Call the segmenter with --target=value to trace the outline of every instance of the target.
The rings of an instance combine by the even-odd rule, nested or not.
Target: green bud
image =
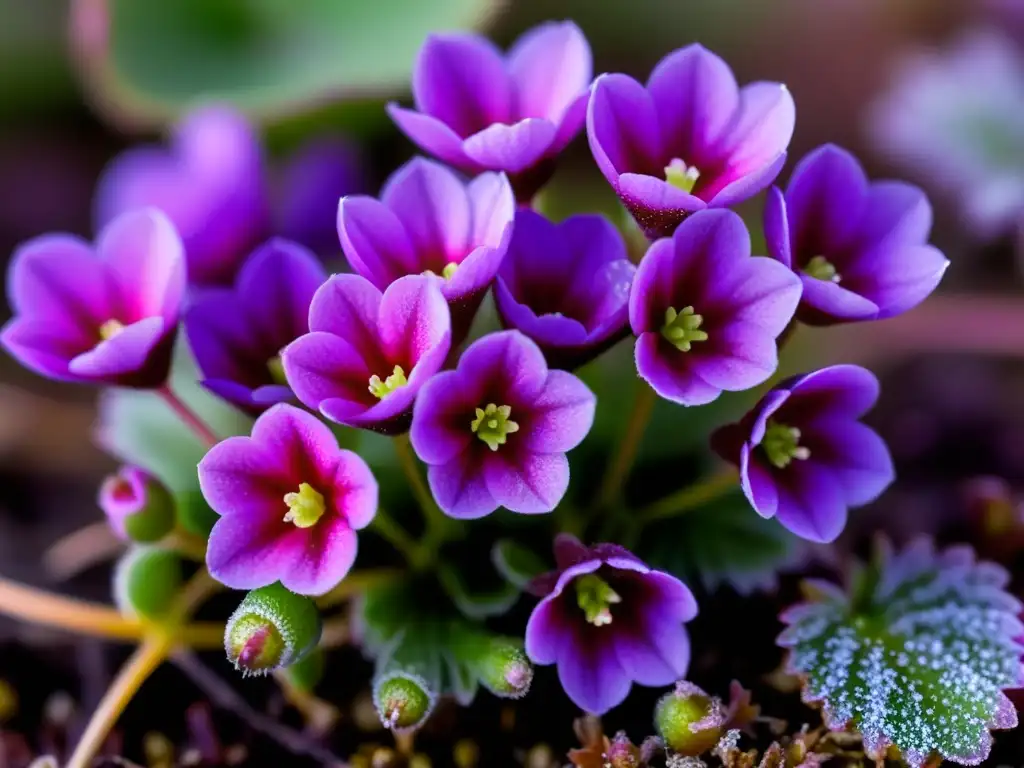
[[[164,616],[177,594],[182,582],[182,576],[180,558],[174,551],[155,546],[138,545],[131,548],[119,560],[114,571],[114,596],[116,604],[123,613],[155,620]]]
[[[399,733],[413,731],[422,726],[432,712],[437,697],[423,677],[406,671],[394,669],[378,676],[373,687],[373,696],[374,704],[383,725]]]
[[[161,482],[144,470],[134,466],[123,466],[115,474],[108,476],[101,485],[98,497],[98,504],[106,515],[110,526],[120,538],[145,543],[158,541],[173,530],[175,523],[175,502],[169,490]]]
[[[494,638],[486,642],[477,656],[470,660],[470,665],[483,685],[497,697],[517,699],[527,695],[533,679],[533,667],[523,651],[520,643],[508,638]]]
[[[313,600],[289,591],[278,582],[249,592],[229,619],[225,630],[225,649],[229,660],[245,675],[262,675],[279,668],[290,666],[299,662],[316,647],[320,638],[322,626],[320,615]]]
[[[697,756],[714,747],[720,739],[727,715],[719,699],[710,697],[700,688],[686,681],[676,682],[675,689],[660,699],[655,708],[655,726],[665,743],[671,750],[684,756]]]

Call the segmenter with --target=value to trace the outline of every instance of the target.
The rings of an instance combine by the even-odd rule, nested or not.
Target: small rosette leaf
[[[178,593],[182,580],[181,561],[174,551],[156,546],[139,546],[129,549],[119,560],[114,571],[114,597],[119,609],[127,615],[157,620],[164,616]]]
[[[867,755],[881,759],[891,745],[896,747],[910,766],[921,766],[933,755],[966,765],[977,765],[987,758],[992,740],[990,730],[1016,727],[1017,712],[1002,690],[1021,685],[1022,623],[1017,619],[1022,604],[1005,591],[1009,575],[996,564],[976,561],[973,551],[965,545],[937,551],[929,539],[918,540],[897,554],[884,544],[875,562],[858,572],[848,593],[829,583],[808,583],[808,601],[788,608],[780,617],[788,628],[779,636],[779,645],[790,649],[788,667],[802,678],[804,700],[822,706],[826,725],[833,729],[856,727],[862,734]]]
[[[278,582],[249,592],[229,619],[225,632],[225,650],[229,660],[245,675],[262,675],[280,668],[289,667],[302,661],[317,645],[320,639],[322,626],[320,614],[312,600],[289,591]]]
[[[510,584],[520,590],[525,589],[527,584],[536,577],[544,573],[548,568],[542,558],[528,548],[511,539],[502,539],[495,543],[491,552],[493,565],[500,575]]]

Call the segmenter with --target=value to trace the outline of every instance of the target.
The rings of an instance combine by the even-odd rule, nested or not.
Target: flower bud
[[[710,697],[700,688],[686,681],[676,682],[675,689],[660,699],[655,708],[655,726],[668,748],[684,756],[696,756],[714,747],[721,737],[727,715],[719,699]]]
[[[138,545],[133,547],[121,557],[114,570],[114,599],[120,610],[127,615],[158,619],[164,615],[177,595],[182,582],[180,557],[174,551],[155,546]]]
[[[432,712],[437,697],[428,684],[421,676],[402,670],[394,669],[380,675],[375,682],[373,688],[374,704],[384,726],[400,733],[412,731],[422,726]]]
[[[229,660],[245,675],[262,675],[276,669],[296,664],[314,649],[319,642],[322,626],[319,612],[311,599],[292,593],[278,583],[250,591],[228,621],[225,633],[225,649]]]
[[[516,699],[525,696],[529,691],[533,677],[533,667],[523,651],[520,643],[506,638],[494,638],[488,642],[471,664],[481,683],[496,696]]]
[[[645,764],[641,757],[641,750],[633,744],[624,732],[619,732],[610,742],[606,755],[605,763],[611,768],[639,768]]]
[[[169,490],[157,479],[145,471],[135,466],[123,466],[114,474],[107,477],[100,486],[98,504],[104,512],[112,529],[120,538],[144,543],[155,542],[170,533],[175,523],[175,502]]]

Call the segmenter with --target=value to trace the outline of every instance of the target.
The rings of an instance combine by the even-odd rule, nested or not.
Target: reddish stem
[[[218,436],[181,398],[172,391],[168,383],[156,390],[156,391],[178,416],[206,445],[211,447],[220,441]]]

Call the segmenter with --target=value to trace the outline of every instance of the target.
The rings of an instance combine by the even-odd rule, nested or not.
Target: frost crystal
[[[893,743],[911,766],[921,766],[932,752],[958,764],[977,765],[987,757],[991,744],[989,729],[1013,728],[1017,723],[1016,710],[1001,690],[1021,685],[1021,646],[1016,639],[1024,635],[1024,627],[1017,617],[1022,605],[1005,591],[1007,572],[992,563],[976,562],[969,547],[954,547],[938,553],[929,540],[918,540],[896,555],[885,545],[877,562],[861,571],[849,596],[832,585],[813,582],[811,601],[790,607],[780,618],[789,627],[779,636],[779,644],[790,649],[789,670],[803,678],[805,702],[822,704],[826,725],[835,730],[851,725],[860,729],[868,755],[880,758]]]

